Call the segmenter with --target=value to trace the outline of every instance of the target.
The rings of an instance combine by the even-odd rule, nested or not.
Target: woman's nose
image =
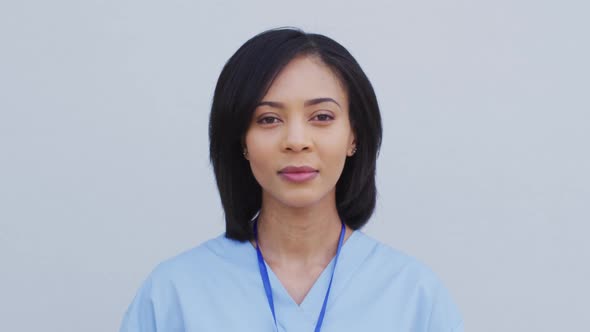
[[[311,143],[311,139],[308,131],[304,122],[305,121],[291,121],[284,127],[285,129],[283,144],[283,150],[297,152],[310,149]]]

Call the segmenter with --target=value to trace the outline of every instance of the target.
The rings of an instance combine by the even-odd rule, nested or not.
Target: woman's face
[[[332,71],[316,57],[302,56],[294,59],[280,72],[256,109],[245,137],[246,157],[249,161],[253,174],[263,190],[263,201],[273,200],[280,204],[300,208],[323,202],[335,201],[335,186],[341,174],[347,157],[352,155],[355,144],[355,137],[350,125],[347,93]]]

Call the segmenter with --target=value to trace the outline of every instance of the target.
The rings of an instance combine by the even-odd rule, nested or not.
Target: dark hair
[[[307,33],[295,28],[279,28],[263,32],[255,36],[242,45],[228,61],[222,70],[215,89],[209,123],[210,155],[225,215],[226,237],[241,241],[253,239],[253,233],[249,223],[261,206],[262,195],[261,188],[252,173],[249,163],[242,154],[244,139],[257,104],[261,101],[278,73],[296,56],[307,55],[317,56],[324,63],[339,77],[347,91],[349,102],[349,117],[352,129],[355,134],[357,151],[354,156],[346,159],[343,172],[336,185],[336,203],[339,216],[352,230],[364,226],[374,211],[377,195],[375,182],[376,162],[382,138],[381,118],[377,100],[371,83],[354,58],[342,45],[324,35]]]

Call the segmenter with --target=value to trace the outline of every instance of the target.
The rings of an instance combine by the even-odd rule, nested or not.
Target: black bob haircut
[[[339,216],[349,227],[356,230],[365,225],[373,213],[377,194],[375,182],[376,162],[382,140],[382,124],[377,100],[370,81],[352,55],[340,43],[320,34],[306,33],[296,28],[277,28],[260,33],[243,44],[227,62],[221,71],[214,93],[209,125],[210,157],[225,214],[226,237],[240,241],[253,240],[253,232],[250,221],[262,205],[262,190],[252,173],[249,163],[243,156],[243,142],[257,104],[261,101],[279,72],[294,58],[300,56],[315,56],[331,69],[340,80],[348,94],[350,123],[356,138],[357,153],[346,159],[343,171],[336,185],[336,203]]]

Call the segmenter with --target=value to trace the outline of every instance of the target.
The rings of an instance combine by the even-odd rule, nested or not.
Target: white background
[[[268,28],[291,25],[330,36],[348,48],[363,67],[376,89],[384,123],[384,140],[378,166],[379,203],[373,219],[364,231],[376,238],[423,261],[439,275],[459,305],[468,331],[580,331],[590,326],[588,311],[590,268],[590,174],[590,41],[589,2],[571,1],[321,1],[58,1],[7,1],[0,3],[0,331],[115,331],[140,283],[157,263],[223,232],[223,215],[208,158],[208,116],[215,83],[225,61],[250,37]]]

